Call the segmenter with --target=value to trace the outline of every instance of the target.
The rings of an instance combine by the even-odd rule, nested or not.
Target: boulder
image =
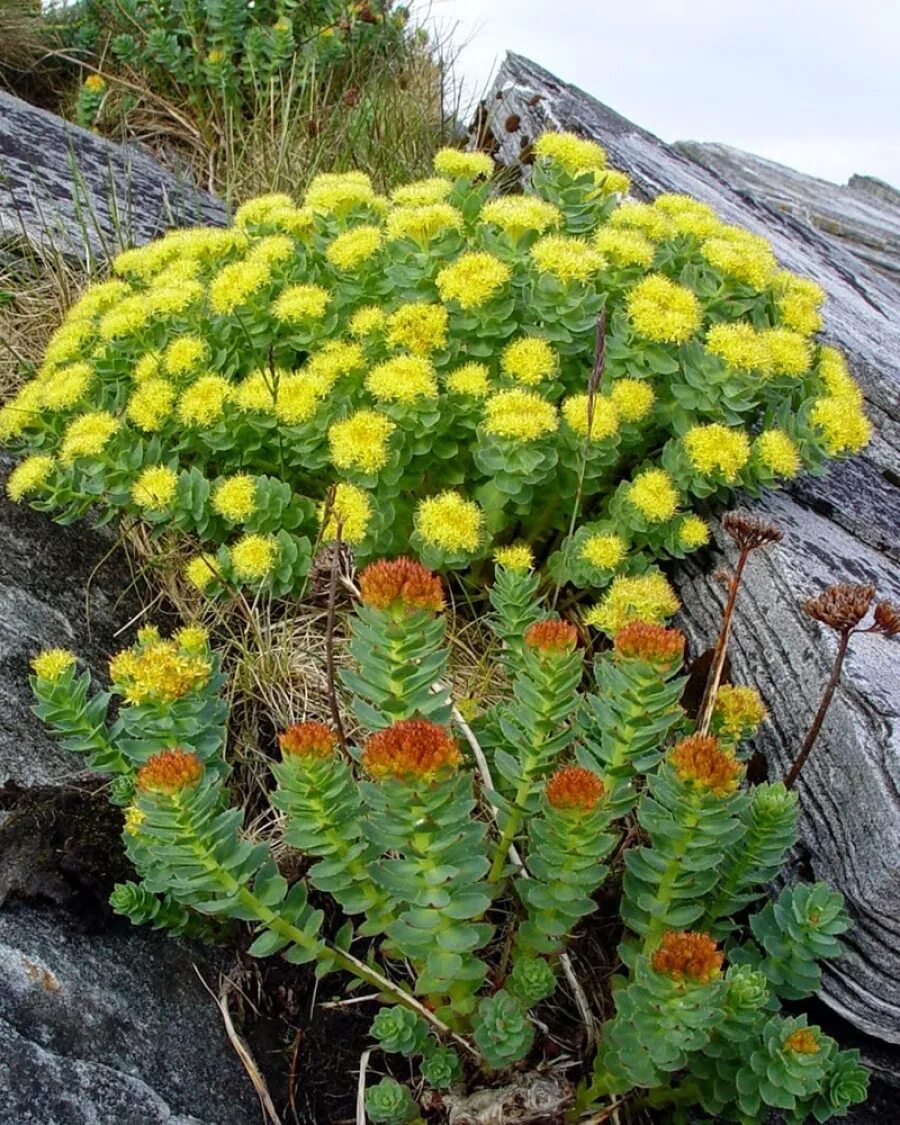
[[[787,492],[766,497],[759,506],[785,528],[781,546],[753,556],[738,604],[732,653],[733,679],[758,685],[772,713],[758,743],[768,757],[770,776],[780,776],[795,755],[813,714],[833,656],[835,636],[803,614],[799,602],[835,581],[873,582],[881,597],[900,602],[900,325],[896,313],[900,289],[895,276],[871,267],[843,237],[824,233],[799,213],[772,202],[762,184],[746,176],[764,162],[738,153],[728,165],[713,160],[704,145],[697,163],[695,146],[672,147],[526,59],[509,54],[475,120],[476,142],[492,151],[500,164],[514,165],[536,135],[547,129],[570,130],[603,144],[611,165],[629,173],[636,196],[647,199],[661,192],[687,193],[712,205],[724,219],[767,236],[784,267],[813,278],[826,290],[825,336],[845,352],[865,394],[876,436],[864,454],[835,466],[822,478],[801,480]],[[890,1043],[900,1043],[900,748],[900,643],[858,636],[845,667],[845,679],[799,784],[807,875],[830,882],[845,894],[855,925],[846,940],[846,955],[825,973],[823,1000],[863,1032]],[[681,620],[696,653],[710,646],[717,632],[725,593],[708,572],[734,553],[720,535],[717,552],[674,568],[673,575],[685,605]],[[848,191],[815,181],[832,210],[855,222],[859,212]],[[869,192],[885,215],[883,239],[895,239],[900,231],[896,202]],[[878,226],[874,201],[868,214]]]
[[[224,223],[225,209],[220,201],[160,167],[151,157],[136,147],[115,144],[0,90],[0,243],[23,239],[34,248],[57,252],[85,261],[104,260],[118,249],[148,241],[170,226]]]

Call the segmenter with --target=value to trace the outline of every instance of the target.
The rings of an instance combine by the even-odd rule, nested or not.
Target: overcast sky
[[[413,11],[431,10],[431,18],[461,46],[460,68],[470,90],[483,88],[507,48],[522,53],[668,141],[686,139],[724,142],[842,184],[854,172],[874,174],[900,187],[900,2],[889,0],[614,0],[414,0]]]

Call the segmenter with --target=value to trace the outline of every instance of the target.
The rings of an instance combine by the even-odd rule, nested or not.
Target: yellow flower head
[[[181,375],[197,369],[207,355],[207,346],[204,340],[195,336],[182,336],[172,341],[163,352],[162,362],[166,371],[174,375]]]
[[[327,247],[325,253],[327,260],[340,269],[351,270],[372,257],[380,248],[382,240],[382,231],[380,227],[369,225],[352,227],[338,235]]]
[[[31,668],[38,678],[51,683],[57,682],[67,670],[75,665],[76,657],[74,653],[68,650],[60,648],[42,650],[31,662]]]
[[[871,426],[861,408],[845,397],[823,397],[814,402],[810,415],[811,422],[822,430],[824,447],[830,456],[859,452],[867,444],[871,436]]]
[[[6,488],[7,494],[12,501],[17,503],[27,496],[40,491],[47,482],[53,470],[55,462],[52,456],[41,454],[34,454],[21,461],[11,473],[7,481]]]
[[[571,133],[557,133],[547,132],[538,137],[534,143],[534,151],[537,156],[557,164],[570,174],[576,176],[588,171],[604,169],[606,162],[606,154],[601,146],[592,141],[582,139]]]
[[[161,640],[150,638],[137,650],[125,650],[110,661],[110,677],[130,704],[140,704],[149,700],[170,703],[201,687],[208,681],[212,667],[207,655],[183,652],[173,640]]]
[[[679,502],[679,494],[670,475],[664,469],[650,469],[642,470],[627,486],[625,492],[628,501],[650,522],[663,522],[672,518],[676,513]]]
[[[706,545],[710,539],[710,529],[708,524],[701,518],[695,515],[688,515],[683,518],[679,524],[677,533],[679,546],[687,550],[694,550]]]
[[[463,254],[452,263],[439,271],[436,282],[441,299],[446,302],[455,301],[465,310],[481,306],[497,295],[510,279],[511,273],[510,268],[504,262],[490,254],[476,251]]]
[[[336,485],[327,523],[322,526],[322,535],[325,540],[332,540],[337,538],[339,526],[341,541],[352,545],[361,542],[365,537],[372,514],[372,505],[366,492],[354,485],[342,482]],[[320,523],[325,517],[325,503],[319,506],[319,515]]]
[[[601,569],[612,570],[624,560],[627,552],[627,543],[622,537],[614,533],[595,533],[586,538],[582,544],[578,555],[582,560],[590,565]]]
[[[764,240],[743,231],[739,231],[726,237],[714,237],[706,239],[701,245],[700,252],[706,261],[725,276],[761,291],[765,288],[777,270],[777,262],[769,246]]]
[[[624,228],[617,228],[607,225],[598,228],[594,235],[594,245],[604,258],[617,267],[639,266],[649,268],[655,256],[655,246],[641,231]]]
[[[214,511],[229,521],[237,523],[242,522],[249,518],[256,506],[256,480],[248,474],[239,474],[225,479],[217,486],[212,495],[211,504]]]
[[[328,292],[320,286],[303,284],[286,288],[275,301],[272,311],[278,321],[291,323],[311,319],[316,320],[323,316],[331,298]]]
[[[644,419],[652,410],[655,399],[655,394],[651,385],[643,380],[628,378],[622,378],[615,381],[610,388],[609,396],[616,407],[620,418],[623,422],[632,423]]]
[[[619,431],[619,413],[612,399],[601,395],[595,395],[592,401],[586,393],[567,397],[562,404],[562,414],[571,429],[580,437],[584,438],[590,436],[590,441],[603,441]]]
[[[533,386],[552,376],[557,369],[557,354],[545,339],[535,336],[525,336],[514,340],[505,347],[501,356],[501,371],[517,381],[528,386]]]
[[[208,630],[199,625],[193,624],[179,628],[173,635],[172,640],[183,650],[190,653],[201,653],[206,651],[209,646],[210,639]]]
[[[639,231],[652,242],[658,242],[665,239],[670,233],[670,221],[665,214],[655,209],[651,205],[631,200],[627,200],[614,210],[610,216],[609,223],[614,229],[627,229]]]
[[[714,720],[718,734],[743,739],[752,736],[766,718],[768,713],[758,691],[753,687],[727,684],[720,687],[716,695],[714,711]]]
[[[438,175],[454,180],[459,178],[474,179],[491,177],[494,169],[493,159],[486,153],[459,150],[452,148],[443,148],[436,153],[433,162],[433,166]]]
[[[425,246],[430,240],[451,230],[461,230],[463,225],[462,214],[448,203],[436,203],[431,205],[412,207],[396,207],[389,212],[386,219],[387,236],[392,239],[409,238]]]
[[[703,320],[700,305],[694,293],[689,289],[673,282],[661,274],[650,274],[636,285],[629,293],[627,299],[627,311],[636,332],[640,335],[654,341],[680,344],[685,342],[698,331]]]
[[[273,209],[265,223],[298,238],[303,238],[311,233],[315,225],[315,212],[309,207],[298,208],[292,206]]]
[[[602,600],[585,615],[585,622],[612,636],[632,621],[643,621],[652,624],[661,624],[679,610],[680,604],[674,591],[660,571],[651,571],[641,576],[622,576],[615,578]]]
[[[706,477],[718,471],[727,483],[733,483],[737,480],[740,472],[749,461],[751,452],[749,439],[744,429],[728,427],[719,423],[692,426],[682,438],[684,448],[693,468]]]
[[[378,402],[394,402],[408,404],[423,398],[435,398],[438,393],[438,386],[433,366],[429,360],[421,356],[400,355],[386,361],[373,368],[365,379],[365,387]]]
[[[797,445],[789,435],[780,429],[769,429],[761,432],[753,441],[753,450],[756,457],[762,465],[777,476],[791,478],[797,475],[802,465],[799,449]]]
[[[176,397],[176,390],[167,380],[160,378],[150,378],[139,385],[129,400],[125,414],[132,423],[145,432],[154,432],[160,429],[162,425],[171,415]]]
[[[822,327],[822,319],[819,310],[825,299],[825,292],[815,281],[783,271],[776,275],[773,282],[777,305],[783,326],[806,336],[812,335]]]
[[[209,303],[214,312],[225,315],[232,313],[265,285],[271,279],[271,269],[265,262],[244,260],[225,265],[211,280],[209,292]]]
[[[406,347],[416,355],[425,356],[434,351],[442,349],[447,342],[448,313],[443,305],[416,302],[401,305],[389,316],[387,339],[389,345],[396,347]]]
[[[526,571],[534,568],[534,558],[532,548],[524,543],[516,543],[494,550],[494,560],[497,565],[513,571]]]
[[[343,216],[355,208],[375,204],[375,193],[369,177],[364,173],[356,171],[342,173],[323,173],[315,177],[309,185],[304,202],[312,210]]]
[[[220,576],[220,571],[216,555],[209,553],[204,553],[193,558],[185,565],[184,574],[188,583],[196,589],[202,592],[206,590],[212,582]]]
[[[433,177],[416,181],[397,187],[391,192],[390,199],[395,205],[416,207],[430,205],[445,201],[452,190],[452,184],[444,177]]]
[[[363,409],[343,420],[332,424],[328,432],[332,462],[338,469],[358,469],[367,473],[375,473],[384,466],[388,458],[388,442],[396,427],[392,421],[376,411]]]
[[[631,185],[631,181],[628,175],[620,170],[611,167],[601,171],[593,170],[595,189],[600,195],[608,195],[617,194],[622,196],[627,195]]]
[[[141,825],[146,818],[146,814],[134,804],[125,809],[124,818],[124,824],[123,829],[125,833],[131,836],[138,836]]]
[[[152,314],[174,314],[183,312],[202,298],[205,293],[205,288],[199,281],[187,280],[183,280],[166,284],[155,284],[145,295]]]
[[[100,454],[118,429],[119,421],[108,412],[90,412],[74,418],[65,431],[59,453],[59,459],[64,464],[70,464],[79,457],[92,457]]]
[[[769,356],[769,368],[773,373],[799,377],[809,370],[812,362],[812,348],[807,338],[796,332],[784,328],[768,329],[762,333]]]
[[[279,553],[278,542],[272,536],[254,534],[244,536],[230,547],[230,552],[232,569],[237,578],[244,581],[259,581],[267,577],[275,566]]]
[[[490,385],[487,367],[483,363],[473,362],[455,369],[446,376],[445,382],[447,389],[454,393],[477,398],[485,398],[490,392]]]
[[[728,366],[738,370],[768,372],[770,368],[770,354],[764,334],[756,331],[750,323],[742,322],[716,324],[710,327],[706,335],[706,347],[709,352],[723,359]]]
[[[94,379],[94,370],[88,363],[78,362],[59,369],[42,384],[41,396],[44,407],[50,410],[63,410],[76,404],[84,397]]]
[[[231,393],[231,385],[223,376],[209,374],[201,377],[186,389],[179,400],[177,413],[180,421],[189,426],[211,426],[221,419]]]
[[[132,499],[138,507],[158,511],[167,508],[174,498],[178,483],[178,475],[169,467],[160,465],[147,467],[139,474],[132,487]]]
[[[151,351],[142,355],[136,362],[132,372],[132,378],[135,383],[142,383],[153,378],[160,378],[164,375],[161,352]]]
[[[349,322],[349,332],[355,337],[360,338],[375,334],[383,330],[387,321],[387,315],[384,310],[376,306],[371,305],[362,307],[353,314]]]
[[[828,396],[835,398],[846,398],[857,407],[862,407],[863,397],[861,389],[850,374],[845,357],[835,348],[828,346],[822,346],[819,353],[818,374],[824,385]]]
[[[326,388],[330,389],[341,377],[362,369],[365,365],[365,353],[359,345],[335,339],[327,341],[321,348],[310,356],[304,369],[304,373],[313,378],[321,381]]]
[[[552,204],[533,195],[506,195],[490,200],[483,206],[479,216],[480,222],[492,224],[498,227],[514,241],[530,230],[542,233],[547,229],[559,226],[562,221],[562,215],[558,208]]]
[[[293,201],[289,195],[282,193],[271,193],[249,199],[239,207],[235,213],[234,222],[236,227],[243,228],[253,225],[263,225],[268,222],[273,214],[285,209],[293,208]]]
[[[101,93],[106,87],[106,83],[102,76],[95,74],[91,74],[84,80],[84,87],[92,93]]]
[[[128,335],[136,334],[145,326],[151,315],[152,311],[145,296],[127,296],[103,315],[99,324],[99,333],[102,339],[108,341]]]
[[[523,390],[509,390],[500,392],[488,398],[485,404],[484,430],[489,435],[520,441],[533,441],[556,431],[558,427],[558,420],[555,408],[535,392]]]
[[[422,500],[416,508],[415,523],[418,533],[426,543],[450,552],[463,551],[469,553],[476,551],[481,539],[484,519],[482,511],[476,503],[465,499],[458,491],[446,491],[438,495]]]
[[[265,413],[273,412],[275,404],[275,385],[288,377],[286,373],[276,371],[274,380],[271,372],[260,369],[247,376],[233,388],[232,397],[236,405],[243,411]]]
[[[713,209],[707,205],[686,195],[666,193],[657,197],[653,204],[654,209],[666,216],[670,233],[690,235],[700,238],[708,238],[718,233],[723,226]]]
[[[94,333],[92,322],[88,319],[73,319],[70,311],[70,316],[52,335],[45,349],[44,356],[45,363],[56,364],[63,363],[74,358],[81,351],[84,344]]]
[[[17,436],[39,420],[43,406],[43,388],[40,382],[33,381],[22,386],[13,399],[0,409],[0,439],[5,441]]]
[[[284,234],[268,235],[254,243],[248,253],[245,260],[252,263],[257,263],[261,262],[270,267],[289,259],[296,253],[296,245],[293,239]]]
[[[531,249],[530,255],[539,271],[551,274],[563,282],[580,281],[586,282],[607,265],[606,260],[600,252],[584,240],[572,237],[559,235],[549,235],[538,240]]]
[[[309,421],[316,413],[323,398],[327,393],[329,383],[321,377],[305,371],[284,377],[279,382],[274,410],[277,418],[288,425],[298,425]]]

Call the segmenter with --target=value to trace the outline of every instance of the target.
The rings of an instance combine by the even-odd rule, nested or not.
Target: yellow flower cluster
[[[447,491],[436,496],[425,499],[417,506],[415,515],[416,529],[424,542],[450,552],[461,551],[471,553],[477,550],[482,536],[484,519],[483,514],[476,503],[465,499],[458,491]]]
[[[202,592],[206,590],[213,582],[219,578],[221,573],[216,556],[209,553],[204,553],[189,560],[184,569],[184,575],[189,585]]]
[[[487,154],[473,151],[463,151],[451,148],[443,148],[435,155],[433,163],[435,171],[441,176],[454,180],[459,178],[474,179],[491,177],[494,169],[493,159]]]
[[[567,133],[546,133],[537,138],[534,144],[534,151],[536,156],[547,159],[558,165],[574,176],[591,171],[602,171],[606,164],[606,153],[599,144]]]
[[[139,474],[132,487],[132,498],[137,506],[144,509],[160,511],[170,506],[175,496],[178,483],[178,476],[170,467],[160,465],[147,467]]]
[[[719,423],[692,426],[683,436],[683,445],[690,463],[701,475],[708,476],[718,472],[727,483],[734,483],[749,460],[751,451],[749,438],[743,429],[728,427]]]
[[[835,397],[823,397],[814,402],[810,415],[810,421],[822,431],[826,450],[832,456],[844,453],[856,453],[867,445],[871,436],[871,425],[859,407],[853,408],[851,399]]]
[[[532,550],[526,543],[516,543],[497,549],[494,553],[494,560],[497,565],[513,571],[524,571],[534,569],[534,555]]]
[[[610,388],[609,396],[615,406],[622,421],[632,423],[643,420],[652,410],[655,400],[655,393],[651,385],[645,381],[629,378],[620,378]]]
[[[768,712],[757,690],[749,686],[731,685],[722,685],[717,691],[714,709],[714,719],[718,734],[738,738],[749,738],[767,717]]]
[[[373,207],[376,202],[375,192],[370,179],[365,173],[354,171],[343,173],[321,173],[310,182],[304,201],[305,205],[313,211],[344,216],[351,210],[361,207]]]
[[[606,260],[602,254],[582,239],[557,235],[551,235],[540,239],[531,249],[531,257],[540,272],[553,275],[563,282],[580,281],[585,283],[606,266]]]
[[[64,464],[70,464],[79,458],[95,456],[102,452],[119,427],[119,422],[111,413],[101,411],[86,413],[74,418],[65,430],[59,452],[59,459]]]
[[[252,476],[244,473],[222,480],[212,494],[211,505],[214,511],[231,522],[238,523],[243,522],[251,516],[256,506],[256,483]]]
[[[375,255],[382,243],[382,232],[380,226],[362,225],[351,228],[340,234],[330,243],[325,252],[326,259],[339,268],[345,270],[352,270]]]
[[[580,559],[592,566],[607,570],[614,570],[625,558],[627,551],[627,543],[622,537],[614,533],[595,533],[585,539],[580,550]]]
[[[279,550],[276,540],[268,535],[250,534],[244,536],[231,546],[230,551],[231,564],[236,577],[243,581],[260,581],[269,575],[277,562]]]
[[[661,624],[669,617],[678,611],[680,604],[674,591],[663,575],[655,570],[640,576],[620,576],[614,579],[605,596],[585,616],[586,623],[612,635],[634,620],[655,624]]]
[[[138,647],[124,650],[113,657],[109,665],[110,679],[128,702],[137,705],[149,702],[170,703],[205,685],[212,671],[212,665],[206,653],[188,650],[175,640],[162,640],[152,628],[149,632],[140,631]]]
[[[764,289],[777,270],[777,263],[767,241],[737,228],[725,228],[720,236],[706,239],[701,246],[701,254],[707,262],[729,278],[759,290]]]
[[[40,491],[48,481],[54,468],[54,460],[51,455],[41,454],[34,454],[24,459],[11,473],[7,481],[6,490],[8,495],[12,501],[18,503],[25,497]]]
[[[76,662],[75,654],[68,650],[59,648],[42,650],[31,662],[31,668],[37,677],[50,683],[56,683]]]
[[[590,441],[602,441],[617,433],[619,426],[619,412],[612,399],[604,396],[596,395],[592,399],[586,394],[569,396],[562,404],[562,414],[567,423],[579,437],[590,437]]]
[[[694,550],[706,545],[710,539],[710,527],[701,517],[690,515],[683,518],[678,525],[677,535],[679,545],[687,550]]]
[[[509,281],[511,274],[509,266],[494,256],[484,252],[469,252],[459,256],[454,263],[441,269],[437,275],[436,284],[441,297],[445,302],[454,301],[466,310],[482,306],[498,294]]]
[[[701,307],[695,294],[689,289],[673,282],[661,274],[651,274],[638,283],[629,293],[627,299],[627,310],[635,331],[650,340],[659,342],[684,343],[699,330],[702,320]]]
[[[620,229],[609,226],[601,226],[596,231],[593,239],[594,245],[606,260],[618,267],[638,266],[647,269],[652,265],[655,255],[655,245],[638,230]]]
[[[488,369],[484,364],[473,362],[453,370],[446,376],[446,386],[449,391],[475,398],[485,398],[490,392],[490,386]]]
[[[638,473],[626,489],[626,497],[648,522],[663,522],[672,518],[676,513],[679,502],[679,494],[670,475],[665,470],[651,468]]]
[[[386,403],[392,402],[409,404],[421,399],[434,398],[439,393],[434,368],[430,361],[422,356],[410,355],[399,355],[374,367],[365,378],[365,387],[377,402]]]
[[[310,319],[318,319],[323,316],[330,300],[328,292],[318,285],[303,285],[290,286],[280,294],[271,309],[276,319],[283,322],[294,323]]]
[[[461,213],[448,203],[436,203],[422,206],[396,207],[388,213],[386,221],[386,232],[390,239],[409,238],[426,248],[431,240],[450,231],[462,231],[463,219]]]
[[[799,448],[794,440],[782,430],[778,429],[763,430],[753,441],[753,452],[763,466],[778,477],[792,478],[797,475],[802,465]]]
[[[501,355],[500,366],[502,372],[518,382],[528,386],[536,385],[553,375],[557,366],[557,357],[553,348],[543,338],[535,336],[526,336],[512,341],[504,349]]]
[[[400,305],[387,319],[387,342],[394,347],[405,347],[415,354],[423,356],[441,349],[446,346],[449,317],[446,308],[437,304],[411,303]]]
[[[558,430],[557,414],[554,406],[532,391],[510,390],[500,392],[490,397],[485,404],[484,423],[485,432],[493,436],[527,442],[536,440]]]
[[[445,178],[439,176],[409,183],[395,188],[389,196],[394,205],[415,207],[426,206],[445,201],[452,190],[452,184]]]
[[[562,221],[562,214],[556,206],[535,196],[529,195],[506,195],[490,200],[483,206],[479,217],[481,222],[492,224],[498,227],[514,241],[529,231],[536,231],[542,233],[548,229],[558,227]]]
[[[386,416],[372,410],[360,410],[345,419],[332,424],[328,432],[332,462],[339,470],[357,469],[366,473],[375,473],[384,466],[388,457],[388,442],[396,427]]]

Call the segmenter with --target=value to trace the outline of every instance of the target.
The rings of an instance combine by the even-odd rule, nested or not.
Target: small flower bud
[[[605,788],[600,778],[590,770],[575,766],[566,766],[556,771],[548,782],[546,792],[548,804],[553,808],[559,810],[576,810],[580,812],[590,812],[604,798]]]
[[[683,656],[685,643],[684,635],[678,630],[640,621],[632,621],[614,635],[614,649],[617,656],[626,659],[641,660],[662,667],[672,666],[680,662]]]
[[[741,763],[732,754],[721,750],[718,739],[713,736],[694,734],[677,743],[669,754],[668,761],[682,781],[690,781],[700,788],[706,789],[723,798],[737,789],[742,771]]]
[[[668,976],[677,981],[688,980],[704,984],[709,983],[719,976],[725,956],[710,936],[702,933],[668,931],[663,937],[659,947],[651,958],[652,968],[657,972]]]
[[[323,723],[311,721],[292,725],[277,737],[283,756],[327,758],[333,755],[337,744],[337,738],[333,731]]]
[[[812,1029],[806,1028],[801,1028],[788,1035],[783,1044],[783,1050],[801,1054],[817,1054],[820,1050],[820,1045]]]
[[[151,757],[137,773],[137,788],[143,792],[154,792],[172,794],[182,789],[197,785],[203,774],[203,765],[195,753],[176,748],[165,750]]]
[[[50,649],[40,652],[31,662],[31,667],[38,678],[53,683],[57,682],[67,670],[75,664],[76,660],[75,654],[68,650],[62,649]]]
[[[536,622],[528,627],[524,635],[525,644],[530,648],[538,650],[544,653],[560,653],[571,652],[577,645],[578,636],[575,626],[570,623],[559,620],[549,619]]]
[[[362,571],[359,581],[363,604],[380,609],[400,607],[406,610],[422,609],[437,613],[443,609],[444,602],[440,578],[423,566],[405,556],[391,561],[382,561],[371,564]]]

